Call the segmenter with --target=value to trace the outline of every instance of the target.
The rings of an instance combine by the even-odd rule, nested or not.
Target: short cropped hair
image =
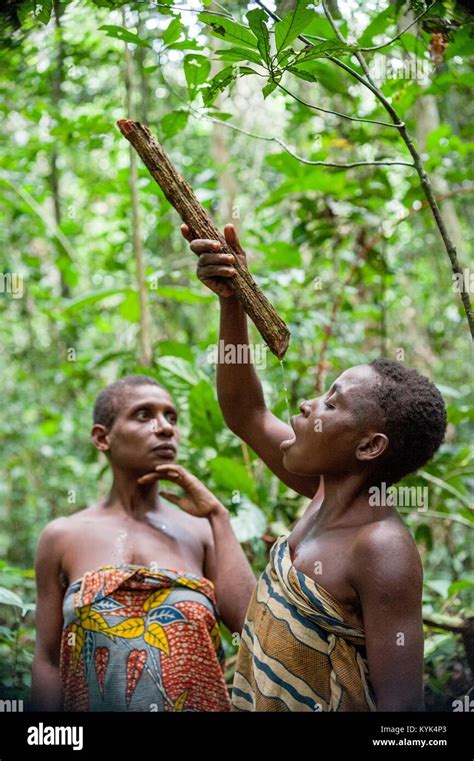
[[[112,426],[115,419],[118,413],[123,392],[128,388],[146,385],[156,386],[165,390],[163,386],[151,376],[143,375],[129,375],[106,386],[96,399],[93,410],[93,424],[100,424],[108,428]]]
[[[369,363],[378,376],[372,390],[374,400],[381,411],[383,418],[383,431],[389,439],[388,451],[382,466],[384,475],[383,480],[390,484],[395,483],[405,476],[419,469],[431,459],[443,442],[447,424],[446,407],[442,396],[437,388],[428,378],[396,361],[384,359],[378,359]]]

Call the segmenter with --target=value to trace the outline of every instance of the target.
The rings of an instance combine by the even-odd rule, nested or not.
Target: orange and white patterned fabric
[[[230,701],[223,674],[224,656],[218,625],[218,617],[213,583],[204,578],[165,569],[153,570],[135,565],[104,566],[72,583],[66,591],[63,606],[64,625],[61,642],[60,671],[63,693],[64,711],[230,711]]]

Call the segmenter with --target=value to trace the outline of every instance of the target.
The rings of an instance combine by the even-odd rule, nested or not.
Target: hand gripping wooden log
[[[217,239],[222,245],[222,253],[233,254],[232,250],[196,197],[188,182],[180,175],[163,149],[147,127],[138,122],[122,119],[117,122],[119,128],[137,152],[171,204],[179,214],[183,221],[189,228],[193,238]],[[280,359],[284,357],[289,343],[290,335],[289,329],[255,282],[247,269],[235,258],[236,275],[228,281],[245,310],[256,326],[272,353]]]

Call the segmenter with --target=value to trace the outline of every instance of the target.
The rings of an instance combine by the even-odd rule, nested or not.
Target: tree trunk
[[[130,167],[129,182],[132,212],[132,242],[136,267],[136,274],[139,296],[140,322],[140,360],[142,365],[149,368],[152,364],[152,351],[150,333],[150,323],[145,275],[144,259],[138,199],[137,182],[138,177],[136,161],[136,154],[130,145]],[[124,73],[126,97],[126,111],[129,118],[132,116],[133,106],[132,98],[133,86],[132,78],[133,72],[132,57],[127,43],[125,41],[125,66]],[[125,10],[122,10],[123,20],[123,25],[126,26],[126,19]]]

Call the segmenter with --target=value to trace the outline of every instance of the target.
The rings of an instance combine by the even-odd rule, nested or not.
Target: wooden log
[[[233,254],[224,237],[219,231],[205,209],[201,206],[189,184],[178,172],[164,150],[147,127],[138,122],[122,119],[117,122],[119,129],[135,149],[162,190],[168,200],[178,213],[183,221],[189,228],[193,237],[219,240],[222,245],[222,253]],[[255,282],[247,269],[235,258],[234,268],[237,274],[228,281],[245,310],[256,326],[272,353],[280,359],[284,357],[289,343],[290,335],[289,329]]]

